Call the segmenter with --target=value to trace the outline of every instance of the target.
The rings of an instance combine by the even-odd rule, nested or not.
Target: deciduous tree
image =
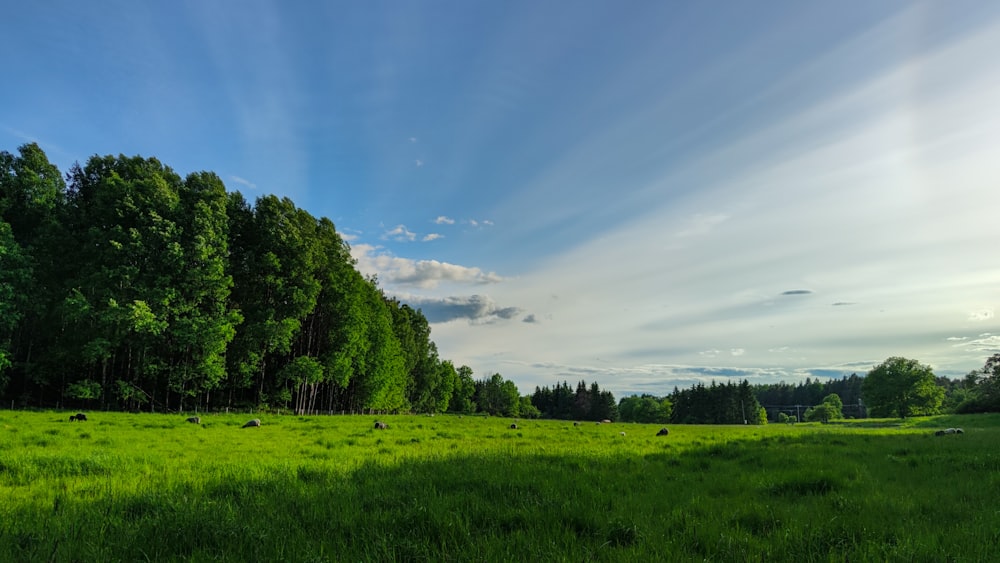
[[[881,364],[875,367],[866,375],[862,388],[865,403],[873,416],[892,417],[901,417],[936,414],[941,404],[944,393],[935,383],[935,377],[931,368],[914,360],[901,357],[890,357]]]

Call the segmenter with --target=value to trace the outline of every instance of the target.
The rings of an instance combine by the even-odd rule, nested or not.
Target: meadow
[[[759,426],[670,426],[670,436],[655,436],[661,426],[520,419],[512,430],[509,419],[468,416],[261,416],[262,427],[241,429],[248,415],[201,415],[202,425],[186,423],[185,416],[91,412],[87,422],[69,422],[69,412],[0,411],[0,561],[957,561],[994,560],[1000,540],[1000,415],[933,417],[907,420]],[[963,426],[962,435],[934,436],[934,429]],[[387,430],[373,429],[375,419],[387,422]]]

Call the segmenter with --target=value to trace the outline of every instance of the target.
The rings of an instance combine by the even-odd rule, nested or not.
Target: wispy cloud
[[[729,215],[720,213],[715,213],[711,214],[696,214],[690,218],[684,227],[674,235],[680,238],[684,238],[707,234],[719,225],[729,219]]]
[[[436,240],[444,237],[445,236],[437,233],[431,233],[426,235],[420,239],[424,242],[428,242]]]
[[[1000,335],[994,335],[990,333],[983,333],[977,338],[958,345],[970,351],[988,354],[1000,353]]]
[[[424,165],[424,161],[420,159],[413,160],[416,167],[423,167]]]
[[[455,220],[446,216],[442,215],[437,217],[434,221],[435,224],[442,225],[453,225],[455,222]]]
[[[463,222],[473,227],[489,227],[494,226],[494,221],[490,220],[465,219]]]
[[[229,178],[231,182],[244,186],[252,190],[257,190],[257,185],[250,181],[239,176],[231,175]]]
[[[797,289],[795,290],[788,290],[781,293],[781,295],[786,296],[805,295],[812,294],[813,291],[805,289]]]

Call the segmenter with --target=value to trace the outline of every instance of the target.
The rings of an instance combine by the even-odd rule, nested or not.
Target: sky
[[[989,1],[704,2],[677,0],[538,2],[395,1],[337,2],[247,0],[84,3],[42,0],[8,5],[0,22],[3,85],[0,89],[0,151],[36,141],[63,171],[97,153],[154,156],[181,174],[210,170],[249,199],[277,193],[317,216],[333,219],[364,274],[376,274],[384,291],[425,312],[441,357],[472,368],[477,378],[499,372],[527,394],[537,386],[596,381],[616,394],[663,394],[701,382],[748,379],[752,384],[861,375],[892,355],[917,359],[946,376],[961,377],[1000,351],[1000,102],[1000,3]]]

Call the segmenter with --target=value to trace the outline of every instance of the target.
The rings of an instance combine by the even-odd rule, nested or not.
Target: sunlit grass
[[[187,424],[183,416],[92,413],[88,422],[67,422],[63,413],[0,412],[0,560],[333,560],[789,560],[987,560],[997,550],[1000,526],[1000,417],[992,415],[853,422],[835,425],[673,426],[668,437],[657,437],[654,425],[519,421],[515,431],[507,419],[464,416],[386,416],[387,430],[374,429],[375,417],[262,417],[263,427],[240,429],[248,417],[202,415],[202,425]],[[965,434],[936,437],[934,429],[963,426]]]

